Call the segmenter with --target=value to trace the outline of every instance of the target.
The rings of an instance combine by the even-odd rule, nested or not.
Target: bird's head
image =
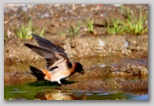
[[[76,67],[75,68],[75,72],[78,72],[82,74],[85,74],[85,72],[82,65],[78,62],[75,62]]]

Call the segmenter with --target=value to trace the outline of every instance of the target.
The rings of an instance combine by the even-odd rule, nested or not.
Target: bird
[[[30,65],[31,74],[35,76],[37,79],[38,80],[45,80],[53,82],[56,82],[61,85],[62,84],[61,80],[64,79],[65,79],[70,76],[77,72],[83,74],[84,76],[85,72],[84,69],[81,63],[77,62],[72,63],[69,58],[67,54],[65,53],[63,49],[58,46],[54,44],[48,40],[36,34],[32,34],[32,36],[37,42],[39,46],[32,45],[32,44],[25,43],[24,45],[29,48],[36,53],[44,58],[46,62],[46,67],[43,69],[39,69],[35,67]]]

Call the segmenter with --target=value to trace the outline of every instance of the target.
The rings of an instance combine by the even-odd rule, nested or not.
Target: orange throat
[[[70,71],[72,75],[73,71],[74,73],[77,66],[76,62],[75,64],[74,62],[73,66]]]
[[[48,80],[52,79],[51,78],[51,76],[48,70],[42,69],[42,71],[45,75],[45,79]]]

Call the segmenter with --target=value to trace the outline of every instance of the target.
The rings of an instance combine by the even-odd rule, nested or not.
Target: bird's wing
[[[68,61],[69,61],[68,58],[67,59],[64,55],[57,52],[54,52],[42,47],[38,47],[30,44],[26,44],[24,45],[28,47],[41,56],[46,60],[47,64],[47,69],[50,70],[54,70],[52,69],[57,68],[57,65],[53,65],[55,64],[62,59]]]
[[[57,52],[61,54],[64,54],[62,55],[66,57],[64,58],[68,58],[67,54],[63,51],[65,50],[63,50],[59,47],[55,45],[51,42],[50,41],[43,38],[35,34],[32,34],[32,35],[35,39],[39,45],[40,46],[47,49],[51,51]]]

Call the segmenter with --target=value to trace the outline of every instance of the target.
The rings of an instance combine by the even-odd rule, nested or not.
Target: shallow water
[[[138,95],[140,94],[135,94],[124,92],[119,91],[105,92],[93,91],[95,92],[73,92],[69,90],[61,90],[56,88],[58,88],[57,86],[53,87],[49,86],[35,86],[28,84],[20,84],[22,85],[5,86],[4,89],[4,99],[7,100],[148,100],[148,94],[144,94]],[[58,90],[55,90],[56,89]]]
[[[148,100],[148,90],[138,89],[131,90],[131,85],[130,88],[125,88],[125,90],[124,90],[119,87],[109,88],[113,86],[108,86],[108,88],[103,90],[101,89],[103,88],[99,88],[99,85],[94,85],[94,89],[90,90],[86,90],[86,88],[83,89],[85,90],[75,89],[76,88],[81,88],[80,84],[79,87],[74,84],[79,84],[77,83],[70,83],[66,85],[60,86],[57,85],[57,84],[44,81],[40,82],[28,81],[24,81],[18,84],[18,80],[10,81],[9,83],[9,80],[5,82],[4,91],[4,99],[7,100]],[[103,67],[110,66],[117,64],[124,64],[131,63],[135,64],[137,63],[144,64],[148,64],[146,59],[142,59],[122,58],[113,57],[111,58],[105,58],[91,57],[93,58],[79,59],[75,59],[82,63],[86,68],[87,69],[94,66],[97,71],[99,68],[99,76],[95,75],[93,75],[93,77],[89,79],[88,74],[91,75],[87,72],[92,71],[90,70],[86,70],[88,75],[79,77],[81,79],[80,82],[86,82],[85,87],[87,83],[92,84],[90,83],[94,84],[101,81],[106,81],[107,82],[111,85],[114,80],[126,80],[126,82],[144,81],[148,81],[148,77],[144,76],[136,76],[118,77],[114,77],[104,76],[103,73],[106,69]],[[29,64],[23,63],[18,64],[11,63],[13,64],[5,64],[5,72],[4,74],[6,78],[6,72],[7,74],[11,72],[13,72],[11,73],[17,72],[20,70],[21,75],[25,75],[25,73],[29,72],[28,65]],[[44,65],[43,61],[38,67],[40,67]],[[37,67],[37,63],[31,63]],[[99,84],[103,83],[105,82],[102,82]],[[71,80],[73,79],[72,77]]]

